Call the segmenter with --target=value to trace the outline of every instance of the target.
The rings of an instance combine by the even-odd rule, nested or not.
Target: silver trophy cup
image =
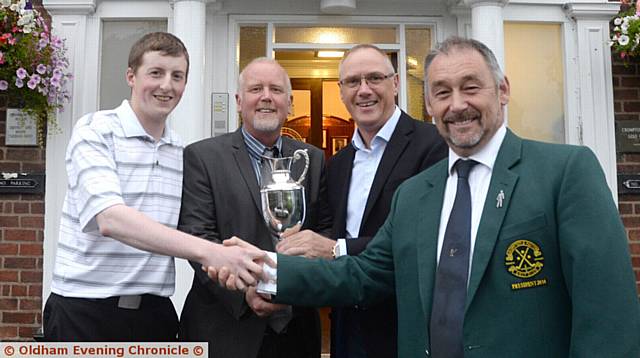
[[[261,172],[261,196],[263,217],[267,225],[278,238],[286,230],[304,222],[306,208],[305,193],[304,187],[301,184],[305,177],[309,166],[309,158],[306,149],[299,149],[294,152],[292,157],[273,158],[269,157],[263,157],[265,163],[262,167]],[[305,166],[303,172],[297,180],[292,180],[290,169],[292,164],[303,157],[305,161]]]

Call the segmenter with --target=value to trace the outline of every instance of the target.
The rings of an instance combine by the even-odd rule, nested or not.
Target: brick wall
[[[32,338],[37,329],[41,327],[43,249],[44,207],[44,195],[0,194],[0,341],[28,340]],[[5,147],[6,112],[0,109],[0,172],[45,172],[45,150],[37,147]],[[0,103],[0,108],[4,108],[5,103]]]
[[[635,61],[626,65],[619,61],[612,54],[613,62],[613,79],[615,120],[640,120],[640,61]],[[640,293],[640,194],[619,195],[619,210],[628,234],[633,265],[635,270],[637,287]],[[619,174],[640,174],[640,153],[617,153],[617,169]]]

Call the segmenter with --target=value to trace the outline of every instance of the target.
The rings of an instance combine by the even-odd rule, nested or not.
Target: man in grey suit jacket
[[[187,147],[184,152],[184,175],[182,205],[178,227],[182,231],[217,242],[237,236],[264,250],[274,251],[274,238],[263,220],[259,188],[261,157],[266,149],[276,148],[284,157],[291,156],[296,149],[308,149],[310,164],[304,184],[307,210],[303,227],[327,232],[331,221],[324,199],[324,159],[322,151],[304,143],[281,137],[280,132],[291,106],[291,85],[285,70],[274,60],[259,58],[247,65],[240,75],[236,100],[243,122],[242,128],[233,133],[200,141]],[[209,357],[235,358],[320,357],[319,319],[316,309],[270,304],[251,287],[245,293],[227,291],[209,279],[197,263],[193,263],[195,277],[181,316],[180,338],[189,341],[209,341]],[[291,169],[293,178],[298,178],[304,166],[303,161],[296,161]]]

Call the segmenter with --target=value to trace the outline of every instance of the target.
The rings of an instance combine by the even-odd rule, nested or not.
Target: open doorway
[[[283,135],[304,141],[324,150],[325,158],[330,157],[348,144],[354,131],[354,125],[346,109],[340,100],[337,80],[333,79],[311,78],[292,78],[293,100],[292,112],[283,128]]]

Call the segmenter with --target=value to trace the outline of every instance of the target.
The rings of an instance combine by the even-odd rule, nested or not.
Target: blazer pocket
[[[547,227],[547,222],[546,217],[544,213],[540,213],[532,218],[518,223],[508,225],[503,227],[500,232],[499,236],[499,240],[507,240],[526,235],[543,229]]]

